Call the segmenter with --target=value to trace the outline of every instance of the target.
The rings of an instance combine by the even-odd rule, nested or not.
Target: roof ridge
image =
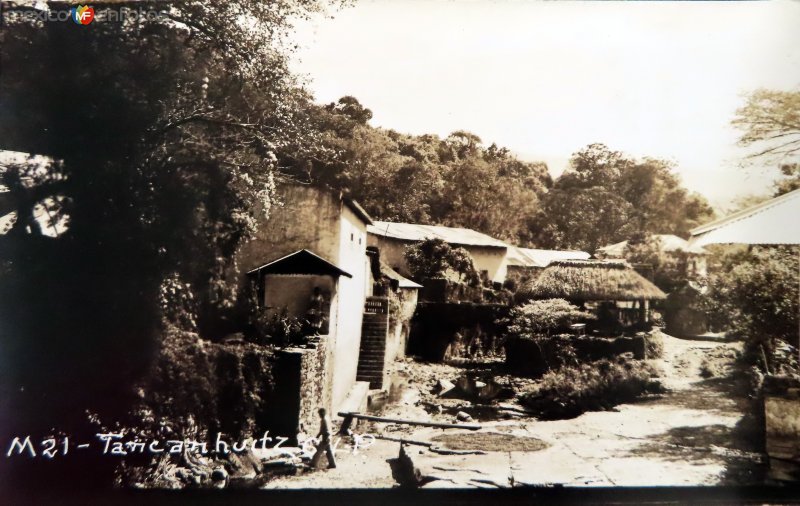
[[[738,211],[731,214],[695,228],[690,231],[692,236],[696,236],[713,229],[731,223],[750,217],[765,211],[777,205],[785,203],[787,201],[800,196],[800,189],[798,189]]]

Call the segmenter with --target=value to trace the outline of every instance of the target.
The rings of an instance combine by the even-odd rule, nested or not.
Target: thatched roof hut
[[[651,282],[635,271],[627,262],[620,260],[562,260],[553,262],[545,268],[537,279],[520,290],[517,295],[525,299],[561,298],[573,301],[620,301],[661,300],[666,298],[666,294]]]

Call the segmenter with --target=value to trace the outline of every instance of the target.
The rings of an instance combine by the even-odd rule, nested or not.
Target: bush
[[[563,299],[548,299],[529,302],[524,305],[513,308],[510,313],[508,329],[508,335],[522,338],[533,339],[549,336],[551,332],[568,330],[570,324],[595,318],[592,314],[582,311],[575,306]]]
[[[589,364],[563,367],[558,370],[547,373],[533,389],[522,396],[521,402],[535,413],[537,417],[547,420],[573,418],[587,411],[605,410],[624,402],[629,402],[646,393],[659,393],[664,391],[662,385],[655,379],[658,373],[652,366],[645,362],[630,360],[622,356],[615,361],[603,360]]]
[[[154,366],[138,389],[138,403],[124,422],[108,427],[98,420],[91,420],[105,432],[115,431],[134,435],[141,440],[161,439],[211,441],[211,434],[222,432],[233,440],[249,437],[267,425],[266,414],[274,405],[273,352],[268,348],[250,343],[220,344],[203,340],[197,334],[172,327],[166,329]],[[133,453],[122,460],[118,473],[122,485],[167,488],[181,487],[208,481],[210,474],[199,477],[195,471],[194,457],[186,451],[178,455],[164,454],[157,455]],[[179,479],[169,470],[178,471],[184,476]]]
[[[656,329],[649,333],[648,333],[645,339],[645,343],[646,357],[649,359],[661,358],[663,356],[664,348],[664,339],[663,334],[660,330]]]
[[[506,366],[512,374],[529,377],[540,377],[549,370],[554,370],[566,365],[576,365],[578,361],[576,350],[573,344],[574,337],[569,335],[557,335],[551,337],[532,339],[513,337],[509,339],[504,343],[506,355]]]

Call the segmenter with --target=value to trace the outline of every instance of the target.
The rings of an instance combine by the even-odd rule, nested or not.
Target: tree
[[[454,274],[459,281],[465,282],[471,285],[476,285],[480,279],[471,256],[463,247],[454,248],[442,239],[430,238],[405,248],[404,256],[412,275],[416,280],[421,282],[427,279],[444,278]]]
[[[292,158],[285,160],[289,176],[314,184],[321,184],[344,192],[359,201],[372,216],[382,220],[467,227],[513,242],[525,241],[528,234],[528,220],[538,207],[540,196],[552,182],[544,164],[521,162],[508,151],[495,145],[485,148],[477,135],[464,131],[456,131],[444,139],[431,135],[414,136],[372,127],[367,123],[371,111],[350,96],[323,107],[311,107],[308,117],[321,133],[321,148],[313,151],[298,145]]]
[[[542,197],[542,208],[531,221],[530,227],[533,242],[542,247],[584,249],[591,252],[604,245],[632,238],[643,238],[654,233],[669,233],[686,237],[690,229],[711,218],[713,211],[704,198],[683,188],[671,162],[649,158],[635,159],[600,144],[592,144],[574,154],[570,161],[570,167],[555,182],[552,189]]]
[[[689,254],[682,251],[665,252],[658,237],[651,236],[640,242],[630,240],[621,256],[633,264],[643,264],[653,267],[653,283],[668,294],[690,280],[689,263]]]
[[[24,384],[26,397],[37,403],[40,394],[62,401],[50,407],[122,402],[124,397],[111,394],[125,389],[148,368],[160,331],[159,292],[166,279],[177,279],[193,291],[202,324],[229,309],[235,294],[226,277],[236,246],[252,232],[255,214],[269,210],[278,161],[287,146],[315,143],[301,109],[308,99],[288,70],[285,36],[291,28],[290,20],[323,8],[317,1],[276,0],[267,9],[260,1],[217,2],[189,1],[155,5],[163,15],[119,22],[96,22],[86,30],[71,25],[12,16],[13,12],[42,8],[4,4],[3,42],[0,51],[3,72],[0,81],[0,134],[5,148],[46,155],[54,160],[43,175],[19,192],[35,202],[58,201],[57,216],[68,219],[69,228],[56,239],[41,238],[35,231],[0,238],[3,281],[0,285],[0,316],[5,357],[12,362],[4,371],[15,392]],[[15,170],[4,170],[2,182],[14,184]],[[46,7],[62,12],[70,7],[52,1]],[[79,55],[80,65],[64,54]],[[19,364],[38,364],[26,369]]]
[[[760,363],[762,346],[772,372],[777,372],[781,366],[777,350],[782,342],[792,346],[797,344],[798,314],[797,306],[799,281],[797,267],[797,247],[754,247],[748,250],[738,249],[725,254],[711,273],[708,284],[711,315],[719,323],[724,323],[730,335],[744,339],[748,356],[753,362]],[[788,357],[795,358],[797,353],[790,353]]]
[[[743,131],[738,143],[742,146],[756,148],[748,157],[750,161],[758,159],[779,165],[781,172],[786,178],[776,184],[776,196],[800,188],[800,163],[797,158],[800,153],[800,91],[781,91],[758,89],[747,95],[745,105],[736,111],[736,115],[731,124]]]
[[[528,302],[524,305],[511,308],[507,333],[512,336],[528,339],[538,339],[550,336],[551,332],[567,330],[570,324],[580,321],[591,320],[595,318],[592,314],[581,310],[564,299],[548,299]]]

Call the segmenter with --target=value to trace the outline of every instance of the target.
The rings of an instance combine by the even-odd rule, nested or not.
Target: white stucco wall
[[[335,410],[339,407],[356,381],[364,306],[367,292],[369,262],[366,253],[367,240],[366,225],[346,206],[342,205],[341,219],[339,225],[339,249],[336,264],[348,273],[352,274],[352,278],[340,277],[338,289],[338,318],[336,324],[336,338],[334,346],[334,358],[333,405]]]
[[[339,247],[341,203],[332,193],[307,186],[299,185],[283,185],[278,188],[279,197],[283,204],[272,206],[268,217],[261,217],[254,237],[242,246],[235,256],[242,276],[248,271],[301,249],[307,249],[332,262],[336,263]]]
[[[495,248],[472,246],[461,246],[468,251],[473,258],[476,267],[478,271],[486,270],[492,281],[501,283],[505,281],[507,272],[507,250],[500,248]],[[381,260],[404,276],[410,276],[404,256],[405,247],[414,243],[414,241],[406,241],[369,234],[369,245],[379,247]]]

